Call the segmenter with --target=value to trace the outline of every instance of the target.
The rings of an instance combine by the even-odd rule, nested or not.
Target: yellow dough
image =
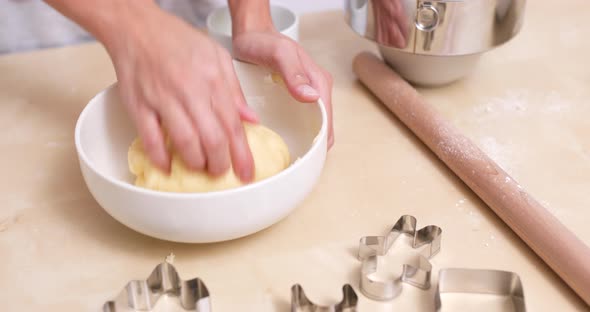
[[[178,154],[172,151],[171,171],[169,175],[155,167],[144,152],[140,139],[135,139],[128,150],[128,163],[130,171],[136,176],[135,185],[150,189],[169,192],[209,192],[223,190],[238,187],[243,184],[230,168],[223,176],[213,177],[204,172],[190,171],[185,165]],[[288,167],[290,163],[290,154],[286,144],[280,135],[261,125],[244,123],[245,132],[255,162],[255,182],[274,175]]]

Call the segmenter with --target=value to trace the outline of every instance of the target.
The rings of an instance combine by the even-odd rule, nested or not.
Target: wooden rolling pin
[[[497,164],[421,98],[417,91],[372,53],[364,52],[356,56],[353,63],[354,72],[367,87],[425,144],[466,184],[546,263],[590,306],[590,248],[533,198]]]

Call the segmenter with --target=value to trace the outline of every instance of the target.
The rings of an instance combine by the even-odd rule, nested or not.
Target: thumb
[[[320,96],[319,91],[312,87],[310,83],[310,79],[306,75],[300,74],[292,74],[281,72],[280,76],[283,82],[286,86],[292,96],[299,101],[304,102],[313,102],[318,100]]]
[[[279,73],[287,88],[291,95],[300,102],[313,102],[318,100],[320,96],[319,91],[312,87],[310,78],[306,72],[299,54],[299,48],[296,42],[286,37],[268,36],[262,35],[246,43],[245,40],[237,40],[234,44],[238,43],[239,58],[248,62],[269,67],[274,71]]]
[[[273,62],[272,69],[278,72],[291,95],[300,102],[313,102],[318,100],[320,96],[319,91],[312,86],[310,77],[307,74],[297,52],[297,47],[294,47],[291,51],[279,54]]]
[[[238,111],[240,118],[244,121],[251,123],[258,123],[259,119],[255,111],[251,109],[248,105],[241,105],[239,106],[238,107]]]

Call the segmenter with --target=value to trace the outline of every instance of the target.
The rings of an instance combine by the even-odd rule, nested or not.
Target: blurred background
[[[0,0],[0,54],[20,52],[73,44],[94,40],[85,31],[40,0]],[[175,14],[197,27],[203,27],[206,16],[215,7],[226,5],[226,1],[220,0],[156,0],[162,8]],[[288,7],[298,14],[302,14],[320,11],[338,9],[342,8],[343,0],[272,0],[270,4],[276,4]]]

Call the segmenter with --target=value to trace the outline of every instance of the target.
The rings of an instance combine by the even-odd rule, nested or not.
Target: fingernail
[[[251,108],[247,106],[244,107],[244,112],[249,120],[249,121],[254,122],[258,122],[258,116],[256,112]]]
[[[308,97],[318,97],[319,95],[318,91],[316,90],[312,87],[309,85],[305,84],[297,87],[297,91],[302,95]]]
[[[167,153],[165,152],[164,152],[159,155],[158,163],[161,170],[162,169],[166,174],[170,174],[171,172],[171,161],[169,158]]]
[[[245,112],[240,112],[241,121],[253,124],[255,124],[259,123],[259,119],[257,116],[257,115]]]

